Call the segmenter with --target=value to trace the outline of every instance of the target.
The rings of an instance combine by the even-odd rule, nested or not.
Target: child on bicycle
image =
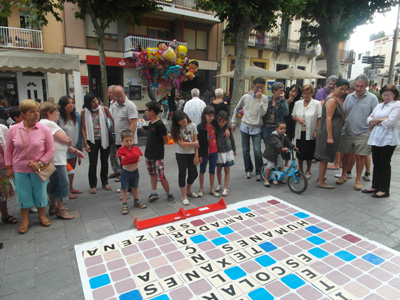
[[[282,122],[278,122],[276,126],[276,130],[272,132],[265,150],[263,156],[267,161],[267,167],[266,173],[264,179],[264,187],[271,187],[271,184],[269,182],[269,176],[271,171],[278,162],[283,166],[283,160],[280,154],[286,151],[290,148],[295,148],[295,145],[290,142],[285,133],[286,131],[286,124]],[[279,183],[275,180],[273,182],[275,185]]]

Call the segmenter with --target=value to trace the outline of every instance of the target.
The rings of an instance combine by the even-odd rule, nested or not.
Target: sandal
[[[48,212],[50,216],[52,216],[56,214],[57,212],[57,206],[53,206],[51,205],[49,206],[49,210]]]
[[[120,180],[121,182],[120,177],[117,177],[115,180],[115,182],[120,182]]]
[[[203,195],[203,191],[201,188],[197,194],[197,197],[202,198],[204,194]]]
[[[29,226],[29,222],[25,227],[22,223],[18,230],[19,235],[20,234],[24,234],[28,232]]]
[[[9,215],[9,216],[5,218],[1,218],[2,222],[8,224],[14,224],[18,223],[18,219],[15,218],[11,215]]]
[[[196,193],[192,192],[191,193],[187,192],[187,195],[192,198],[198,198],[199,197]]]
[[[214,191],[215,190],[210,190],[209,194],[215,197],[220,197],[220,194]]]
[[[65,220],[70,220],[75,218],[75,216],[69,213],[68,213],[66,209],[58,209],[57,212],[57,218]]]
[[[229,192],[229,190],[227,189],[223,189],[223,191],[221,195],[224,197],[228,196]]]
[[[44,215],[44,218],[40,219],[39,217],[39,220],[40,224],[44,227],[48,227],[50,226],[52,222],[46,217]]]
[[[76,189],[71,190],[71,193],[74,194],[82,194],[83,192],[83,191]]]
[[[91,194],[96,194],[97,193],[96,188],[91,188],[90,191]]]
[[[75,195],[74,195],[71,191],[69,194],[69,199],[76,199],[79,197]]]
[[[108,184],[106,184],[101,187],[106,190],[111,190],[112,189],[110,185]]]
[[[223,191],[223,189],[222,185],[218,185],[216,189],[215,190],[216,192],[220,192],[222,189]]]
[[[122,210],[122,214],[125,215],[129,213],[128,205],[127,204],[123,204]]]

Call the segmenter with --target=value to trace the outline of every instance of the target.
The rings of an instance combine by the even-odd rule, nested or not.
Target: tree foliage
[[[303,40],[315,45],[320,43],[323,50],[326,55],[327,63],[328,76],[333,74],[338,75],[339,71],[338,69],[339,65],[338,46],[340,42],[348,40],[356,27],[360,25],[365,24],[372,21],[373,15],[377,12],[383,11],[395,5],[399,0],[374,0],[370,1],[350,0],[308,0],[307,4],[301,12],[297,14],[297,18],[301,18],[312,21],[308,27],[303,28],[306,34]]]
[[[109,101],[106,99],[107,91],[107,78],[103,40],[105,30],[109,27],[111,23],[120,20],[124,20],[128,24],[134,24],[141,25],[143,22],[143,15],[162,9],[155,0],[62,0],[55,0],[51,1],[45,0],[20,0],[14,1],[4,0],[0,0],[0,16],[11,16],[11,7],[15,5],[21,8],[27,8],[34,17],[35,21],[40,25],[47,25],[48,21],[47,18],[51,15],[58,21],[62,20],[59,13],[63,8],[65,3],[70,3],[75,4],[80,8],[75,13],[75,17],[81,19],[85,20],[88,14],[95,29],[96,41],[98,45],[100,60],[100,64],[102,83],[103,97],[106,103]]]
[[[235,45],[236,55],[234,80],[235,82],[232,98],[233,103],[237,103],[241,96],[244,83],[244,79],[245,63],[247,55],[247,49],[250,32],[254,29],[260,31],[268,31],[277,26],[277,21],[279,16],[287,18],[298,13],[303,8],[305,0],[236,0],[196,0],[196,8],[215,12],[215,16],[222,22],[226,22],[226,26],[224,30],[224,39],[226,43]]]

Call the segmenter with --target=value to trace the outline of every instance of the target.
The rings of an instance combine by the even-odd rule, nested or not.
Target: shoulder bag
[[[56,171],[54,164],[50,161],[41,168],[35,171],[35,172],[39,177],[42,182],[44,182],[49,179],[52,174]],[[20,135],[21,140],[28,160],[29,162],[30,160],[24,141],[22,136],[21,129],[19,129]]]

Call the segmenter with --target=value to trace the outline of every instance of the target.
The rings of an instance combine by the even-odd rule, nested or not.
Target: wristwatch
[[[38,161],[40,167],[41,169],[44,165],[41,161]]]

